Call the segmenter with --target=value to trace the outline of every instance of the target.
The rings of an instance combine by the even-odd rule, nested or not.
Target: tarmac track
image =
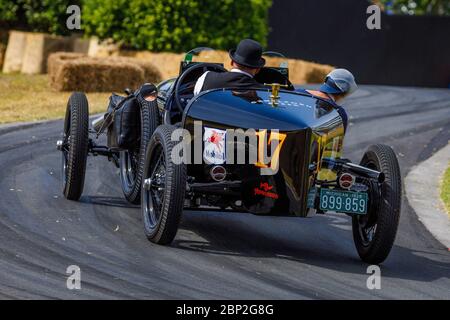
[[[22,127],[0,127],[0,298],[125,299],[141,298],[250,299],[450,299],[450,253],[428,233],[404,198],[398,235],[392,252],[381,268],[382,275],[381,290],[367,290],[367,265],[359,260],[352,240],[350,218],[340,214],[317,215],[306,218],[278,218],[219,212],[185,212],[178,235],[171,246],[163,247],[149,243],[144,236],[139,209],[127,203],[121,194],[118,170],[104,158],[89,158],[84,194],[80,202],[66,201],[61,194],[60,154],[54,147],[62,129],[62,120]],[[351,119],[346,139],[346,157],[358,162],[368,144],[383,143],[393,146],[399,158],[403,176],[417,163],[424,160],[450,140],[450,90],[368,86],[361,86],[360,90],[344,103]],[[66,288],[66,267],[77,264],[81,269],[82,289],[71,291]]]

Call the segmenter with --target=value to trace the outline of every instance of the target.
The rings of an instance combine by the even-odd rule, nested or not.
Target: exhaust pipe
[[[379,182],[380,183],[384,182],[385,178],[385,177],[384,173],[351,163],[343,163],[341,168],[353,174],[358,175],[367,178],[373,179]]]
[[[384,173],[361,166],[350,162],[345,161],[341,159],[336,159],[336,160],[328,158],[324,158],[322,161],[322,166],[327,167],[335,171],[343,170],[354,175],[375,180],[380,183],[384,182],[385,178]]]

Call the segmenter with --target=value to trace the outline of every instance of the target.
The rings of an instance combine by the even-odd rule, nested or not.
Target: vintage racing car
[[[89,127],[87,98],[83,93],[73,93],[68,102],[63,137],[56,145],[62,151],[63,191],[67,199],[78,200],[82,193],[88,155],[105,155],[119,167],[122,187],[126,200],[135,203],[140,201],[145,233],[150,242],[168,245],[175,237],[183,210],[215,210],[245,212],[259,215],[303,217],[313,213],[323,214],[330,211],[346,214],[352,218],[353,236],[357,251],[362,260],[369,263],[380,263],[386,259],[393,245],[399,222],[401,199],[401,176],[396,155],[390,147],[380,144],[369,146],[358,165],[342,158],[344,128],[342,119],[333,106],[327,101],[296,90],[289,80],[288,66],[280,54],[270,53],[283,61],[278,66],[265,66],[255,78],[267,87],[248,90],[230,88],[209,90],[194,96],[193,91],[196,80],[206,71],[225,72],[223,65],[205,58],[212,49],[199,48],[189,51],[180,65],[179,76],[162,82],[157,85],[146,84],[136,91],[127,90],[127,96],[112,95],[107,113]],[[104,132],[107,136],[107,146],[100,146],[94,141]]]

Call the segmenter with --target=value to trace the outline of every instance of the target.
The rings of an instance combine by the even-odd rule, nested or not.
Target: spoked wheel
[[[62,162],[62,175],[61,173],[62,179],[62,184],[64,195],[67,183],[68,168],[68,164],[69,154],[68,156],[69,150],[69,145],[68,141],[70,140],[70,134],[68,137],[65,131],[63,134],[63,145],[61,150],[62,152],[62,158],[61,156]]]
[[[145,198],[144,202],[148,205],[145,207],[148,217],[148,221],[149,227],[153,229],[156,228],[160,219],[164,199],[165,181],[165,158],[163,150],[161,145],[158,145],[155,149],[150,165],[151,171],[149,178],[144,179],[144,188],[147,190],[144,193]]]
[[[135,185],[137,177],[138,172],[139,158],[139,150],[130,150],[128,151],[124,151],[120,152],[120,167],[121,173],[122,185],[124,192],[131,190]]]
[[[371,184],[369,190],[370,199],[369,204],[369,211],[367,215],[357,215],[352,218],[352,222],[353,236],[356,248],[361,259],[367,263],[378,264],[384,261],[387,257],[392,248],[397,232],[401,208],[401,176],[397,158],[393,150],[388,145],[371,145],[364,155],[361,161],[361,165],[384,173],[385,177],[385,181],[379,185],[376,182]]]
[[[159,116],[156,101],[147,101],[143,99],[139,99],[140,109],[140,137],[134,149],[132,149],[120,152],[120,173],[122,189],[125,197],[130,203],[137,204],[140,202],[142,178],[147,144],[149,140],[159,123]]]
[[[160,244],[167,244],[171,243],[177,232],[183,208],[186,184],[186,168],[185,164],[176,164],[172,161],[171,156],[172,150],[176,143],[171,140],[171,135],[175,127],[166,125],[160,125],[154,133],[148,145],[145,163],[141,202],[141,209],[143,216],[145,234],[150,241]]]
[[[89,133],[89,117],[88,102],[84,93],[76,92],[70,96],[68,103],[65,117],[63,138],[61,146],[62,156],[62,170],[63,192],[66,198],[72,200],[79,200],[83,191],[86,167],[86,162],[88,153]]]

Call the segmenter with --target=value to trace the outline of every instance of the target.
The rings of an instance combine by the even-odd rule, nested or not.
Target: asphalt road
[[[164,247],[149,243],[144,236],[139,209],[126,203],[121,193],[118,170],[103,158],[89,158],[84,194],[80,202],[66,201],[61,194],[60,154],[54,147],[62,129],[62,121],[58,121],[21,128],[0,128],[0,298],[126,298],[271,299],[380,299],[450,299],[450,253],[428,233],[404,198],[399,231],[393,250],[381,269],[381,290],[367,290],[367,265],[359,260],[353,243],[349,217],[339,214],[317,215],[305,219],[260,217],[248,214],[192,212],[185,212],[181,226],[173,245]],[[414,164],[427,158],[450,140],[450,90],[364,86],[345,102],[351,121],[346,140],[346,156],[358,162],[368,144],[383,143],[393,146],[398,156],[404,176]],[[81,269],[82,290],[69,291],[66,287],[66,267],[77,264]]]

